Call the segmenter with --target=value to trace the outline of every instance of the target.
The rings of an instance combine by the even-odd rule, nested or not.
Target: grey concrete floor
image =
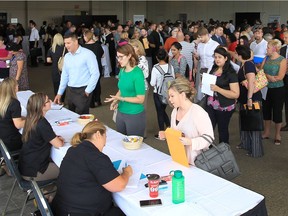
[[[282,132],[282,142],[280,146],[273,145],[273,128],[271,132],[271,139],[263,141],[265,155],[261,158],[251,158],[246,156],[246,152],[235,148],[240,143],[239,138],[238,113],[235,112],[230,123],[230,144],[233,152],[236,158],[242,174],[233,181],[235,183],[265,196],[267,209],[270,216],[288,216],[288,210],[288,148],[287,142],[288,132]],[[54,98],[51,77],[51,66],[40,65],[36,68],[29,68],[29,77],[31,90],[35,92],[46,92],[52,100]],[[158,132],[156,114],[153,99],[152,89],[150,89],[148,100],[148,108],[146,113],[147,117],[147,137],[144,142],[163,152],[169,154],[168,148],[166,142],[155,140],[154,135]],[[112,119],[112,111],[109,110],[109,104],[104,104],[98,108],[89,109],[98,119],[110,127],[115,129],[115,125]],[[13,181],[14,180],[6,175],[0,178],[0,213],[2,211],[7,199]],[[117,81],[114,77],[101,79],[102,93],[102,101],[111,94],[115,94],[117,90]],[[19,215],[24,199],[24,193],[17,188],[14,195],[7,215]],[[24,215],[29,215],[35,208],[31,202],[28,204]],[[171,107],[166,110],[171,113]],[[215,136],[218,134],[216,129]]]

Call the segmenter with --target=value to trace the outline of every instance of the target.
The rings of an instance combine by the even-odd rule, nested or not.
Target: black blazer
[[[280,55],[284,57],[285,59],[286,57],[287,45],[283,47],[280,49]]]
[[[222,43],[220,40],[216,35],[214,35],[210,38],[213,38],[211,39],[217,42],[222,46],[227,46],[227,42],[225,37],[223,36],[221,36]]]

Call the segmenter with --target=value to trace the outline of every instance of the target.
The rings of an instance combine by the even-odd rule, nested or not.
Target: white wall
[[[88,11],[91,9],[93,15],[117,15],[118,19],[122,22],[129,19],[133,20],[133,15],[145,15],[146,18],[155,22],[165,21],[168,19],[174,21],[180,17],[178,17],[180,13],[187,13],[187,19],[194,20],[203,19],[206,23],[210,17],[211,18],[221,20],[235,20],[235,12],[260,12],[263,23],[266,24],[270,15],[281,15],[281,23],[286,23],[288,16],[287,10],[288,6],[288,1],[241,1],[237,0],[229,1],[153,1],[147,1],[90,1],[27,1],[0,1],[0,12],[8,12],[8,22],[12,18],[18,18],[19,22],[26,26],[28,25],[28,20],[33,19],[40,26],[43,20],[50,22],[60,22],[63,15],[80,15],[80,11]]]

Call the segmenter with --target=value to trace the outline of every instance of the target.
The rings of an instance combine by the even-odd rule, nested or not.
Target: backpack
[[[168,69],[167,74],[158,64],[154,66],[160,73],[162,75],[162,79],[160,84],[157,90],[157,92],[159,96],[159,98],[162,104],[168,104],[168,90],[172,81],[175,80],[171,72],[171,66],[172,65],[168,64]]]

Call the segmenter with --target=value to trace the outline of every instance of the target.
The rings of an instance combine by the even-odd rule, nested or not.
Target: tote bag
[[[231,180],[235,178],[241,174],[237,163],[229,145],[229,144],[223,142],[217,145],[214,144],[212,137],[204,133],[201,137],[208,141],[210,143],[210,147],[208,150],[204,151],[202,150],[200,154],[197,156],[195,161],[194,162],[196,167],[223,178],[227,180]]]
[[[64,59],[66,48],[67,47],[64,47],[62,55],[59,59],[57,64],[59,73],[61,74],[63,67],[64,63]]]

